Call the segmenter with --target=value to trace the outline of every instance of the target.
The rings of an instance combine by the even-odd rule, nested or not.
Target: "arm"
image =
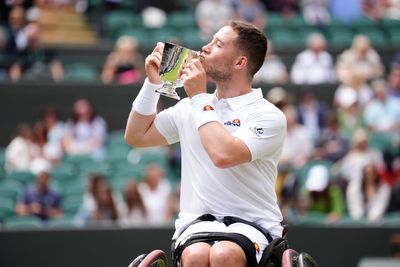
[[[218,120],[215,110],[205,111],[202,109],[208,104],[208,95],[205,94],[207,80],[205,72],[199,60],[194,60],[189,66],[185,67],[181,74],[186,92],[191,99],[192,106],[195,111],[196,125],[198,128],[201,141],[206,151],[210,158],[217,167],[224,168],[230,167],[247,162],[251,161],[251,153],[249,149],[243,141],[229,133]]]
[[[154,124],[154,120],[156,115],[156,108],[159,96],[159,94],[153,91],[161,84],[161,80],[159,76],[159,70],[161,62],[163,47],[162,43],[158,43],[152,53],[146,58],[145,65],[145,70],[148,77],[133,104],[133,107],[129,115],[125,131],[125,140],[130,146],[141,147],[156,146],[166,144],[168,143],[156,128]]]

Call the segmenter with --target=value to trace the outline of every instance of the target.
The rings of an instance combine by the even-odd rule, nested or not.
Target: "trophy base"
[[[177,93],[176,92],[176,91],[167,87],[168,88],[164,87],[161,87],[161,88],[154,90],[158,93],[164,96],[178,100],[180,100],[181,99]]]

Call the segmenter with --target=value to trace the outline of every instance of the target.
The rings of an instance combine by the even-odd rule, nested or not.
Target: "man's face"
[[[205,70],[208,77],[215,81],[221,81],[228,80],[233,74],[234,61],[238,54],[237,48],[235,46],[234,42],[238,36],[236,32],[229,26],[225,26],[218,31],[210,42],[202,48],[200,60]]]

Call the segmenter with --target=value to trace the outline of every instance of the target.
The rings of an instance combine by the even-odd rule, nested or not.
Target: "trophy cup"
[[[201,52],[191,50],[187,48],[171,43],[166,42],[164,47],[163,52],[160,69],[160,77],[163,83],[162,87],[156,90],[156,92],[168,97],[180,100],[180,96],[176,93],[175,89],[183,86],[183,83],[179,76],[179,74],[181,67],[184,63],[190,63],[192,59],[198,58]]]

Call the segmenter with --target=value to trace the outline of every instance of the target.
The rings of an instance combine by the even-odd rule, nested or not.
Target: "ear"
[[[235,69],[244,69],[247,65],[248,61],[247,57],[243,56],[240,56],[236,59],[235,64]]]

